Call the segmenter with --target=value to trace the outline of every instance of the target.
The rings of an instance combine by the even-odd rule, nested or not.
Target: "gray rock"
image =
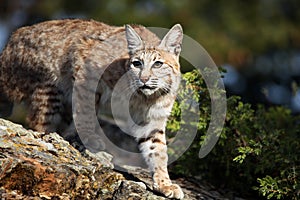
[[[21,126],[0,118],[0,200],[19,199],[31,200],[48,199],[61,199],[65,200],[72,199],[106,199],[123,200],[127,199],[164,200],[166,198],[152,191],[152,180],[149,172],[143,168],[128,166],[114,167],[111,161],[113,157],[109,154],[104,152],[92,153],[86,150],[80,152],[71,145],[56,133],[46,134],[27,130]],[[195,180],[191,181],[186,178],[178,178],[173,181],[178,184],[183,188],[185,195],[185,199],[226,199],[210,187],[208,187],[198,184]]]

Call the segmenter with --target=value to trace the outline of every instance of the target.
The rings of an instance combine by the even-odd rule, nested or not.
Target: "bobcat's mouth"
[[[144,86],[139,87],[139,90],[147,96],[149,96],[156,92],[156,90],[159,88],[155,87],[153,87],[146,85],[142,85]]]
[[[153,87],[146,85],[141,86],[139,89],[141,90],[150,89],[148,90],[153,90],[157,87]]]

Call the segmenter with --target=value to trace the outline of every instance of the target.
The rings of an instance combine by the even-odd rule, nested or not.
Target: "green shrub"
[[[274,107],[266,108],[260,105],[253,109],[250,104],[246,104],[241,101],[239,97],[234,96],[227,98],[227,112],[225,124],[217,144],[208,156],[202,159],[198,159],[198,153],[205,136],[210,120],[210,103],[209,92],[197,71],[192,71],[183,75],[183,79],[187,82],[178,98],[188,90],[193,89],[193,99],[199,102],[199,107],[200,115],[197,124],[198,131],[195,139],[189,149],[171,168],[175,172],[187,175],[200,176],[218,185],[233,189],[241,194],[245,196],[249,195],[253,196],[260,195],[268,199],[298,199],[300,191],[299,181],[300,165],[300,117],[291,114],[289,109],[282,107]],[[185,123],[195,124],[195,121],[182,123],[180,115],[186,107],[184,101],[180,101],[174,106],[170,120],[167,127],[170,132],[176,132]]]

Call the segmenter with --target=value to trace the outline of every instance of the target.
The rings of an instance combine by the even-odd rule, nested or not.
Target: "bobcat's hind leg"
[[[58,125],[60,124],[62,116],[61,115],[63,107],[62,106],[62,92],[55,86],[51,84],[44,84],[46,85],[41,85],[37,87],[31,97],[30,108],[29,115],[28,113],[27,120],[30,128],[34,129],[34,130],[48,133],[57,131]]]

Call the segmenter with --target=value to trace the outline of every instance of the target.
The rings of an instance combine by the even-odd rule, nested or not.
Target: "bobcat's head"
[[[130,86],[133,90],[148,96],[155,94],[162,95],[170,93],[175,94],[178,88],[180,80],[180,70],[179,57],[183,35],[182,29],[180,25],[176,23],[170,30],[161,41],[159,45],[153,46],[146,46],[145,43],[137,33],[130,25],[126,25],[126,36],[130,58],[129,63],[129,70]]]

